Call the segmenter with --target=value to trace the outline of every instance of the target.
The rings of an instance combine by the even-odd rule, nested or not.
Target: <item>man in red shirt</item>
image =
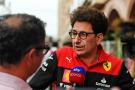
[[[125,66],[123,60],[117,58],[106,53],[105,52],[102,47],[101,44],[108,27],[108,23],[107,19],[103,13],[95,9],[91,9],[90,7],[81,6],[83,7],[76,8],[78,9],[74,11],[71,16],[71,22],[72,28],[69,33],[70,36],[72,40],[72,43],[73,47],[66,47],[58,49],[50,56],[46,62],[44,62],[42,66],[34,77],[30,82],[29,84],[33,87],[34,90],[43,90],[50,84],[55,81],[57,86],[66,88],[68,89],[75,85],[71,82],[70,77],[70,73],[73,68],[77,66],[81,67],[86,71],[85,78],[83,85],[81,85],[76,82],[76,88],[90,88],[98,90],[110,89],[111,87],[116,86],[120,87],[123,90],[129,89],[133,87],[133,79],[130,75]]]

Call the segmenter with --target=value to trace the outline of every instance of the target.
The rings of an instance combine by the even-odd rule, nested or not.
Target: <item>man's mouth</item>
[[[84,48],[84,46],[75,46],[76,50],[79,51],[83,50]]]

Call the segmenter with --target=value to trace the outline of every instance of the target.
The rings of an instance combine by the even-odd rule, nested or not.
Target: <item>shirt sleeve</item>
[[[51,55],[50,55],[48,59],[42,63],[41,67],[40,68],[30,81],[29,84],[33,89],[34,90],[45,90],[45,88],[47,88],[51,83],[52,85],[52,82],[56,81],[56,76],[53,76],[58,74],[56,74],[57,68],[57,57],[55,52]]]
[[[134,85],[133,81],[134,81],[130,74],[128,70],[124,64],[124,62],[122,65],[118,79],[118,86],[120,86],[121,90],[130,90]]]

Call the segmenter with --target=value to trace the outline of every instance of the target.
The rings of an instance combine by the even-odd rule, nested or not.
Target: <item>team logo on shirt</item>
[[[72,59],[73,58],[66,57],[65,58],[70,64]]]
[[[105,78],[104,77],[101,81],[102,83],[106,83],[107,82]]]
[[[107,61],[103,63],[103,69],[104,67],[105,71],[109,71],[110,70],[112,66],[111,67],[111,62]]]
[[[69,76],[70,70],[66,69],[65,68],[62,80],[62,82],[70,83],[69,78]]]
[[[108,84],[106,79],[104,78],[102,78],[100,82],[96,82],[96,86],[107,87],[105,88],[110,88],[111,85]],[[98,89],[101,90],[105,90],[103,89]]]

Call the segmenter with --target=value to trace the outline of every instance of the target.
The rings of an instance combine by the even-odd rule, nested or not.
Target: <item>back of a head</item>
[[[10,15],[5,15],[0,17],[0,64],[1,66],[5,66],[11,64],[15,64],[19,63],[21,59],[29,49],[33,48],[32,47],[40,45],[45,39],[45,34],[44,23],[38,18],[34,16],[26,14],[8,14]]]
[[[100,11],[96,9],[86,6],[80,6],[82,7],[78,7],[71,15],[71,24],[73,28],[74,23],[77,21],[84,22],[82,21],[90,23],[92,26],[93,30],[95,34],[102,33],[103,33],[104,36],[108,28],[108,21],[103,12]]]

